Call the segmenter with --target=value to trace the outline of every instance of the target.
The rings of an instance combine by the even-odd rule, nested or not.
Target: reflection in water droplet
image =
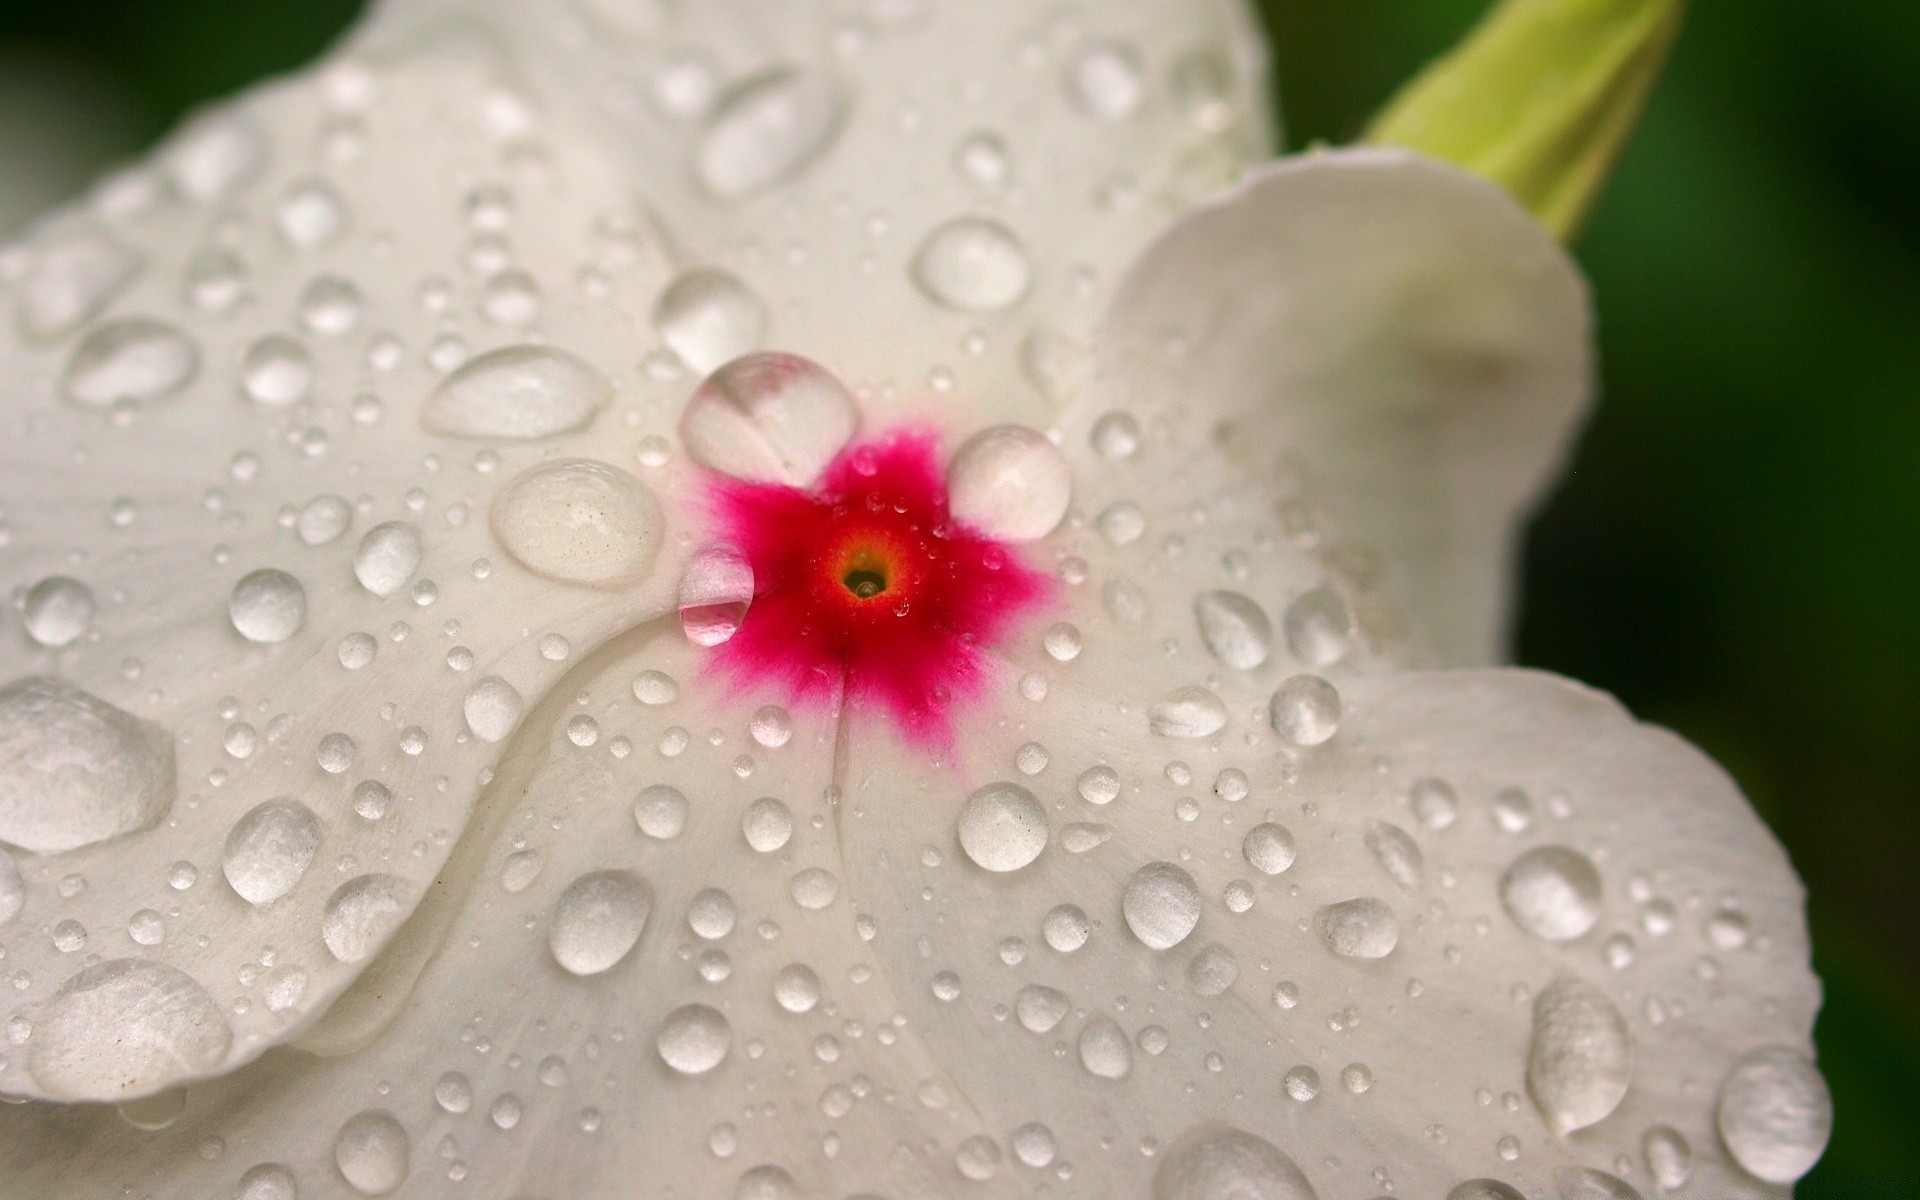
[[[698,550],[689,561],[680,580],[677,599],[683,630],[690,642],[703,647],[712,647],[730,640],[745,618],[754,595],[755,581],[751,563],[739,548],[728,543],[718,543]]]
[[[682,439],[692,457],[706,467],[740,479],[807,487],[852,437],[858,424],[853,398],[833,375],[812,361],[796,355],[772,352],[751,355],[729,362],[700,385],[686,405],[680,425]]]
[[[698,147],[694,170],[700,182],[713,196],[728,200],[739,199],[785,182],[829,148],[844,121],[845,102],[838,88],[826,77],[814,72],[780,68],[759,76],[733,89],[719,104]]]
[[[576,976],[596,975],[613,967],[632,950],[643,930],[652,908],[652,891],[646,883],[627,871],[611,870],[585,874],[569,885],[557,900],[549,928],[549,946],[556,962]]]
[[[760,300],[737,277],[720,270],[700,269],[681,274],[663,292],[653,312],[653,322],[664,343],[696,374],[705,376],[730,361],[760,349],[767,333],[768,315]]]
[[[431,432],[466,438],[539,439],[582,429],[613,396],[612,382],[594,367],[575,356],[548,346],[516,345],[493,350],[470,359],[435,386],[422,411],[422,423]]]
[[[318,817],[302,803],[285,797],[258,804],[235,823],[224,847],[221,870],[239,897],[256,906],[266,905],[290,892],[311,865],[321,839],[321,827]]]
[[[1609,1116],[1625,1096],[1632,1077],[1634,1046],[1627,1025],[1616,1007],[1598,988],[1572,977],[1562,977],[1541,990],[1533,1005],[1533,1029],[1527,1064],[1527,1088],[1554,1133],[1559,1137],[1595,1124]]]
[[[1025,247],[1013,233],[998,222],[972,216],[953,219],[933,230],[924,240],[914,258],[912,269],[915,280],[930,299],[946,307],[967,312],[992,312],[1007,308],[1025,296],[1031,280],[1031,266]]]

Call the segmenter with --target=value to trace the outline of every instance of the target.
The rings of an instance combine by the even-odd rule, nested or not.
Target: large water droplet
[[[77,235],[45,250],[20,286],[17,319],[21,334],[29,340],[50,341],[65,335],[100,313],[109,301],[133,279],[143,265],[139,256],[100,232]]]
[[[62,395],[73,404],[87,408],[106,408],[123,403],[138,405],[164,398],[185,388],[199,368],[199,349],[191,339],[171,325],[144,317],[127,317],[99,325],[75,348],[64,369],[60,385]]]
[[[272,644],[287,641],[303,628],[306,615],[306,598],[304,588],[296,578],[284,571],[269,568],[254,571],[241,578],[230,593],[228,609],[232,626],[249,642]]]
[[[1612,1113],[1624,1097],[1632,1078],[1634,1047],[1628,1027],[1615,1005],[1598,989],[1576,978],[1563,977],[1548,985],[1534,998],[1533,1028],[1526,1073],[1528,1090],[1554,1133],[1560,1137],[1597,1123]]]
[[[679,1007],[667,1016],[657,1036],[656,1045],[662,1060],[671,1068],[685,1075],[698,1075],[714,1069],[726,1058],[731,1046],[732,1031],[724,1015],[707,1005],[692,1004]]]
[[[1106,1017],[1096,1017],[1084,1028],[1078,1040],[1078,1050],[1083,1067],[1090,1073],[1098,1077],[1115,1080],[1124,1078],[1130,1073],[1132,1062],[1132,1050],[1127,1035],[1117,1023]]]
[[[1031,266],[1025,247],[1011,231],[995,221],[972,216],[956,218],[934,229],[921,244],[912,264],[913,277],[929,298],[946,307],[967,312],[992,312],[1008,308],[1024,296],[1031,281]]]
[[[1380,959],[1391,953],[1398,942],[1398,923],[1393,911],[1377,898],[1363,897],[1323,906],[1314,915],[1315,929],[1330,951],[1343,958]]]
[[[664,290],[653,312],[653,322],[663,341],[693,372],[704,376],[728,362],[762,348],[769,320],[763,304],[742,281],[727,272],[700,268],[680,275]]]
[[[1043,538],[1061,523],[1071,501],[1072,471],[1063,454],[1041,433],[1025,426],[1002,425],[980,431],[963,444],[951,460],[947,472],[950,509],[956,519],[996,539],[1020,542]]]
[[[514,345],[487,352],[467,361],[435,386],[422,411],[422,423],[431,432],[466,438],[539,439],[584,428],[613,395],[612,382],[594,367],[573,355],[548,346]]]
[[[498,494],[491,509],[491,529],[512,558],[534,573],[560,582],[609,589],[625,586],[644,577],[653,564],[664,536],[664,515],[650,490],[628,472],[603,462],[569,458],[537,466],[520,475]]]
[[[360,962],[370,956],[408,914],[413,896],[413,888],[407,881],[393,875],[376,873],[358,876],[341,885],[328,900],[323,913],[321,929],[323,940],[335,958],[344,963]]]
[[[1734,1067],[1720,1087],[1716,1118],[1722,1139],[1739,1164],[1755,1177],[1770,1183],[1785,1185],[1794,1183],[1816,1165],[1832,1133],[1833,1107],[1828,1087],[1814,1063],[1798,1051],[1783,1047],[1770,1047],[1747,1054]]]
[[[740,549],[727,542],[705,547],[694,554],[686,566],[679,584],[677,600],[684,633],[691,642],[704,648],[719,645],[731,639],[744,620],[754,595],[755,580],[751,563]]]
[[[968,797],[961,809],[956,826],[958,839],[970,860],[992,873],[1016,871],[1037,859],[1048,844],[1049,826],[1044,807],[1031,792],[1017,784],[1002,782],[984,786]]]
[[[524,702],[519,692],[501,677],[489,675],[476,682],[463,699],[463,712],[469,728],[482,741],[497,744],[513,732],[523,712]]]
[[[354,554],[354,573],[361,585],[376,596],[390,596],[400,591],[418,568],[424,553],[423,541],[418,528],[406,522],[388,521],[375,526],[363,536]]]
[[[643,931],[652,907],[652,891],[644,881],[627,871],[609,870],[583,875],[567,887],[556,902],[549,930],[549,946],[556,962],[572,974],[582,976],[597,974],[612,968],[631,951]]]
[[[1239,593],[1228,591],[1207,591],[1199,594],[1195,600],[1196,617],[1203,639],[1214,656],[1226,665],[1243,670],[1251,670],[1265,663],[1270,656],[1272,645],[1272,625],[1265,612],[1251,599]]]
[[[171,966],[143,960],[118,959],[87,967],[61,985],[36,1023],[30,1047],[29,1068],[35,1080],[52,1096],[72,1100],[114,1101],[155,1093],[186,1078],[211,1072],[222,1066],[232,1044],[232,1032],[219,1008],[196,980]]]
[[[648,836],[660,840],[672,840],[684,831],[690,811],[690,804],[684,793],[670,784],[651,784],[640,792],[633,806],[633,813],[639,829]]]
[[[311,865],[321,839],[321,825],[315,813],[299,802],[285,797],[263,802],[244,815],[233,827],[223,851],[222,871],[235,892],[252,905],[266,905],[290,892]]]
[[[39,854],[59,853],[153,826],[169,809],[175,788],[173,740],[165,732],[88,693],[57,679],[30,676],[0,688],[0,841]]]
[[[1325,743],[1337,732],[1342,710],[1340,694],[1332,684],[1316,675],[1303,674],[1290,677],[1274,693],[1269,706],[1269,718],[1274,731],[1297,746],[1315,746]]]
[[[1125,887],[1122,897],[1122,913],[1130,929],[1142,943],[1155,950],[1166,950],[1185,940],[1194,930],[1200,920],[1202,901],[1197,884],[1188,872],[1172,863],[1153,862],[1137,870]]]
[[[858,421],[853,399],[837,379],[821,365],[796,355],[769,351],[730,361],[701,384],[685,406],[680,431],[690,455],[707,467],[741,479],[804,486],[812,482],[853,436]]]
[[[64,647],[79,639],[86,631],[95,610],[95,602],[91,590],[78,580],[62,576],[50,576],[39,581],[27,592],[22,609],[23,624],[29,636],[38,644],[52,648]]]
[[[1498,884],[1501,901],[1514,922],[1530,934],[1549,941],[1565,941],[1582,936],[1596,925],[1601,911],[1602,882],[1598,872],[1588,857],[1566,846],[1540,846],[1521,855],[1506,869]]]
[[[1149,710],[1149,724],[1152,732],[1161,736],[1183,739],[1196,739],[1208,737],[1226,727],[1228,715],[1224,702],[1211,690],[1202,686],[1193,685],[1175,689],[1167,694]]]
[[[695,172],[703,186],[716,197],[730,200],[742,198],[790,179],[830,147],[846,115],[844,97],[831,80],[815,72],[779,68],[750,80],[732,90],[719,104],[698,147]]]
[[[392,1114],[383,1110],[364,1110],[346,1121],[335,1138],[334,1159],[338,1170],[350,1186],[363,1195],[379,1196],[394,1192],[406,1179],[410,1169],[410,1140],[405,1130]]]
[[[1206,1123],[1184,1135],[1168,1153],[1153,1179],[1153,1200],[1317,1200],[1313,1188],[1293,1160],[1266,1141],[1245,1132],[1216,1123]]]
[[[1354,623],[1351,610],[1345,599],[1332,589],[1322,587],[1301,595],[1288,608],[1283,619],[1284,636],[1295,659],[1310,667],[1325,667],[1339,661],[1349,652],[1354,632]]]

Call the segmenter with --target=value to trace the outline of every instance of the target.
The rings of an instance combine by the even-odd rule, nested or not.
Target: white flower
[[[1546,233],[1492,185],[1399,151],[1328,152],[1266,166],[1258,43],[1233,0],[860,6],[395,0],[325,65],[209,114],[6,255],[4,565],[16,601],[0,681],[0,933],[8,981],[0,1124],[10,1187],[38,1197],[692,1197],[1121,1195],[1193,1200],[1405,1195],[1772,1195],[1812,1166],[1831,1116],[1807,1037],[1815,1005],[1798,881],[1731,781],[1694,750],[1572,682],[1497,667],[1513,528],[1550,474],[1589,389],[1589,320],[1579,275]],[[975,621],[988,572],[1047,578]],[[944,482],[887,457],[909,443],[953,453]],[[714,498],[748,494],[779,504],[728,525]],[[843,584],[844,621],[794,597]],[[899,618],[935,632],[877,651]]]

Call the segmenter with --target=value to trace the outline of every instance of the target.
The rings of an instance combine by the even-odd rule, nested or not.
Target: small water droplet
[[[61,375],[61,394],[70,402],[83,408],[104,409],[121,404],[141,405],[170,396],[187,386],[199,370],[199,349],[191,339],[171,325],[144,317],[125,317],[95,327],[72,352]]]
[[[1078,1051],[1083,1066],[1089,1073],[1101,1078],[1116,1080],[1124,1078],[1130,1073],[1132,1064],[1132,1049],[1127,1036],[1117,1023],[1106,1017],[1095,1017],[1082,1031],[1078,1041]]]
[[[321,839],[321,825],[315,813],[292,798],[283,797],[258,804],[236,822],[226,842],[222,858],[222,871],[235,893],[255,907],[269,904],[290,892],[310,867]]]
[[[1397,945],[1399,931],[1397,919],[1389,907],[1377,898],[1363,897],[1324,906],[1314,914],[1314,927],[1331,953],[1344,958],[1379,959],[1389,955]]]
[[[412,886],[406,881],[393,875],[376,873],[358,876],[341,885],[328,900],[323,912],[321,930],[323,940],[334,957],[345,964],[364,961],[380,946],[410,911],[414,895]]]
[[[661,783],[650,785],[642,789],[633,805],[634,818],[641,831],[648,836],[660,840],[670,840],[677,837],[684,831],[690,811],[690,804],[684,793],[671,785]]]
[[[952,219],[930,232],[916,253],[912,266],[913,277],[929,298],[946,307],[965,312],[994,312],[1010,307],[1025,295],[1031,282],[1032,268],[1026,249],[1014,233],[996,221],[970,216]]]
[[[1281,874],[1291,867],[1295,860],[1295,842],[1292,834],[1286,827],[1269,822],[1257,825],[1249,830],[1243,841],[1243,855],[1248,863],[1258,871],[1269,876]]]
[[[1269,706],[1270,722],[1275,732],[1297,746],[1318,746],[1331,739],[1338,729],[1342,708],[1339,692],[1332,684],[1319,676],[1302,674],[1289,678],[1275,691]]]
[[[1224,664],[1242,670],[1252,670],[1264,664],[1270,656],[1272,645],[1272,625],[1266,614],[1253,600],[1237,592],[1208,590],[1195,598],[1195,614],[1203,639],[1211,652]]]
[[[1227,726],[1228,714],[1224,702],[1210,689],[1196,685],[1173,689],[1149,710],[1149,725],[1153,733],[1165,737],[1181,739],[1197,739],[1209,737]]]
[[[1319,588],[1303,594],[1290,604],[1283,618],[1284,636],[1291,652],[1298,661],[1310,667],[1324,667],[1340,661],[1349,652],[1354,632],[1353,613],[1344,598],[1329,588]]]
[[[1069,94],[1083,111],[1101,120],[1120,121],[1133,116],[1143,105],[1146,93],[1145,77],[1137,53],[1129,46],[1114,42],[1097,42],[1084,47],[1074,58],[1068,69],[1067,80]]]
[[[1770,1184],[1791,1185],[1808,1172],[1823,1154],[1832,1132],[1833,1108],[1830,1092],[1817,1067],[1803,1053],[1784,1047],[1769,1047],[1747,1054],[1734,1067],[1720,1087],[1716,1113],[1717,1126],[1730,1153],[1752,1175]]]
[[[1386,873],[1402,888],[1413,891],[1423,883],[1424,858],[1418,846],[1406,831],[1391,823],[1369,820],[1365,826],[1364,843]]]
[[[23,624],[29,636],[41,646],[56,648],[72,644],[86,632],[95,611],[95,601],[91,590],[82,582],[65,576],[50,576],[35,583],[25,596],[22,611]]]
[[[363,1110],[344,1123],[334,1141],[334,1159],[341,1176],[361,1195],[379,1196],[394,1192],[406,1179],[410,1169],[410,1139],[399,1121],[390,1113],[383,1110]]]
[[[690,1004],[678,1008],[667,1016],[656,1038],[656,1046],[662,1060],[672,1069],[686,1075],[703,1074],[719,1066],[731,1048],[732,1034],[730,1025],[720,1012],[706,1005]]]

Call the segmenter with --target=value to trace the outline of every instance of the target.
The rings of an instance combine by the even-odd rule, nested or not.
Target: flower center
[[[884,569],[877,564],[871,565],[852,566],[842,577],[842,583],[856,598],[864,600],[875,598],[887,590],[888,578]]]

